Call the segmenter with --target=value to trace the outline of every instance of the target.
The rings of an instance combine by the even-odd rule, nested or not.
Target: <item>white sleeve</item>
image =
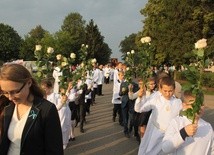
[[[128,93],[129,99],[132,100],[137,99],[138,95],[138,91],[134,93]]]
[[[61,99],[59,99],[57,104],[56,107],[58,111],[62,108],[64,104],[61,102]]]
[[[143,102],[142,101],[142,105],[140,109],[140,113],[143,112],[147,112],[155,108],[157,103],[156,99],[148,97],[147,99],[145,95],[145,98]]]
[[[213,155],[214,153],[214,133],[213,131],[212,138],[210,148],[208,154],[209,155]]]
[[[135,102],[134,110],[139,113],[143,112],[141,110],[142,106],[145,102],[146,101],[146,97],[144,96],[141,98],[138,97]]]
[[[98,69],[94,70],[93,79],[93,81],[97,83],[97,82],[99,78],[99,72],[96,70]]]
[[[75,101],[76,97],[76,93],[71,93],[68,95],[66,94],[68,97],[69,102],[71,102]]]
[[[180,134],[180,130],[178,126],[179,126],[175,120],[174,118],[170,123],[165,133],[165,135],[162,142],[162,150],[163,152],[168,154],[169,153],[175,152],[178,147],[179,149],[179,147],[184,141],[181,136]]]

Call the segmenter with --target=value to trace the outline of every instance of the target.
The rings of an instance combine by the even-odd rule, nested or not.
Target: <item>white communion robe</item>
[[[161,148],[160,146],[162,141],[162,139],[164,136],[165,131],[169,124],[172,119],[179,115],[180,110],[182,109],[182,105],[181,100],[176,98],[173,96],[168,100],[164,98],[161,94],[157,92],[157,94],[155,93],[148,98],[144,97],[143,101],[139,98],[138,97],[135,104],[141,104],[141,106],[139,110],[139,112],[144,112],[152,110],[152,114],[147,125],[147,128],[143,137],[142,139],[141,137],[141,142],[139,148],[138,155],[154,155],[158,153],[156,152],[160,152]],[[158,148],[160,149],[158,151],[157,147]]]
[[[189,124],[191,124],[191,121],[185,116],[178,116],[170,122],[170,124],[165,133],[162,144],[162,151],[160,154],[181,155],[214,155],[214,135],[212,127],[210,124],[202,119],[199,119],[198,123],[198,127],[197,131],[195,135],[191,137],[187,137],[183,140],[180,134],[180,130]]]
[[[69,137],[71,128],[71,124],[70,120],[71,116],[71,112],[69,106],[68,107],[68,102],[64,104],[61,103],[61,99],[59,94],[55,93],[51,93],[50,95],[47,95],[47,100],[53,103],[54,105],[55,103],[56,108],[57,108],[60,121],[62,130],[63,142],[64,148],[66,147],[69,140]]]
[[[55,80],[54,83],[54,90],[53,88],[54,92],[55,93],[59,93],[59,84],[60,80],[59,77],[62,76],[62,72],[61,72],[59,67],[55,67],[52,75]]]
[[[123,81],[117,80],[113,83],[113,88],[112,103],[115,104],[121,104],[121,96],[119,95],[120,87],[120,86],[122,82]]]
[[[68,104],[69,104],[68,100],[67,102],[63,104],[62,102],[61,104],[61,98],[58,99],[58,104],[56,105],[58,112],[60,120],[62,131],[63,141],[63,145],[64,149],[66,148],[69,141],[69,138],[71,130],[71,112]]]

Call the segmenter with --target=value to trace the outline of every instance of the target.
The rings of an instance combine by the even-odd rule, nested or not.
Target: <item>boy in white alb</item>
[[[122,82],[124,79],[124,72],[120,71],[118,73],[118,78],[114,83],[113,88],[112,103],[114,104],[113,111],[113,117],[112,119],[114,123],[116,121],[116,117],[118,113],[119,119],[119,124],[122,125],[122,119],[121,104],[121,96],[119,94],[120,90],[120,86]]]
[[[181,155],[213,155],[214,153],[214,135],[212,127],[209,123],[198,117],[194,123],[189,119],[185,116],[179,116],[172,120],[169,126],[166,131],[162,144],[162,151],[160,154]],[[183,108],[184,110],[192,107],[193,102],[194,104],[195,96],[193,96],[191,92],[187,91],[185,91],[183,97]]]
[[[138,153],[138,155],[155,155],[159,152],[161,151],[161,145],[162,139],[164,136],[165,131],[169,124],[172,119],[179,115],[179,112],[182,108],[181,100],[174,97],[175,83],[173,79],[169,77],[164,77],[160,82],[160,90],[152,95],[148,98],[145,97],[145,91],[146,90],[140,89],[135,105],[135,110],[137,106],[138,108],[140,113],[152,110],[152,114],[150,118],[144,135],[141,141]]]

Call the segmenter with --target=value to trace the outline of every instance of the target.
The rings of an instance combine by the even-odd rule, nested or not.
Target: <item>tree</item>
[[[186,53],[191,52],[195,41],[201,38],[206,37],[209,41],[213,36],[208,36],[213,29],[213,14],[214,6],[213,2],[209,2],[205,1],[202,2],[194,0],[187,1],[185,0],[176,0],[172,1],[164,0],[149,0],[145,8],[141,10],[142,15],[146,16],[144,23],[143,36],[149,36],[151,37],[156,48],[155,54],[155,58],[159,65],[163,63],[169,63],[177,65],[180,65],[184,63],[189,63],[189,57],[185,57]]]
[[[19,57],[25,60],[29,60],[30,61],[35,60],[34,54],[35,46],[35,45],[42,44],[42,40],[45,36],[49,34],[48,31],[44,30],[41,25],[36,26],[34,29],[33,29],[26,35],[22,44],[21,49],[19,55]]]
[[[95,22],[91,19],[89,22],[89,24],[87,24],[85,29],[86,31],[86,37],[85,44],[89,45],[88,46],[88,59],[92,58],[96,58],[97,62],[100,64],[105,64],[109,62],[109,59],[111,54],[111,50],[108,45],[104,42],[104,38],[101,34],[97,25],[93,23]]]
[[[78,55],[78,51],[80,50],[82,44],[84,44],[85,40],[85,21],[79,13],[69,13],[65,18],[63,22],[63,24],[60,31],[56,33],[57,45],[57,52],[58,52],[68,57],[71,52],[73,52]]]
[[[127,37],[127,35],[124,40],[121,41],[119,47],[120,47],[120,51],[122,54],[122,58],[124,61],[127,54],[127,52],[130,52],[131,50],[138,51],[138,47],[136,45],[136,40],[135,42],[137,34],[136,33],[132,33],[132,34]]]
[[[102,46],[99,51],[100,52],[95,53],[95,57],[97,60],[98,64],[105,64],[109,63],[109,61],[111,53],[112,53],[110,48],[109,48],[108,44],[104,42]]]
[[[5,62],[14,59],[18,59],[19,57],[19,52],[22,40],[20,36],[18,34],[11,26],[1,23],[0,26],[0,55],[0,59]]]

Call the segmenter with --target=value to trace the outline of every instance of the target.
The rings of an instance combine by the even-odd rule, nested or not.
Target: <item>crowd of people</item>
[[[153,72],[153,76],[144,81],[140,78],[133,78],[132,82],[127,82],[124,76],[126,71],[126,65],[122,63],[118,63],[116,67],[93,64],[93,70],[84,73],[85,80],[79,78],[75,86],[71,79],[66,87],[60,87],[59,82],[62,74],[56,67],[53,73],[54,82],[52,78],[42,79],[41,83],[37,83],[29,71],[23,65],[17,64],[6,64],[1,67],[0,76],[1,95],[0,98],[0,155],[7,155],[26,154],[35,155],[41,154],[50,155],[62,155],[69,142],[76,140],[75,129],[78,126],[81,133],[85,132],[84,127],[87,120],[87,114],[91,113],[90,107],[96,104],[96,96],[100,96],[104,95],[102,89],[103,84],[109,84],[111,80],[113,84],[112,104],[113,102],[112,121],[114,122],[118,121],[122,128],[125,137],[129,138],[132,133],[139,143],[138,155],[179,154],[194,154],[198,155],[205,154],[209,155],[214,154],[213,134],[213,130],[210,124],[201,119],[199,114],[193,125],[185,116],[178,116],[181,110],[191,107],[196,97],[190,92],[181,92],[181,85],[172,78],[165,67],[163,72],[154,68]]]
[[[40,83],[37,83],[33,76],[31,71],[26,68],[23,64],[15,63],[8,63],[1,66],[0,79],[1,92],[0,101],[0,154],[3,155],[29,154],[34,155],[42,154],[49,155],[62,155],[69,142],[75,140],[75,127],[79,126],[80,132],[84,133],[84,125],[86,121],[86,115],[90,113],[90,106],[96,104],[95,99],[96,95],[101,96],[103,95],[102,88],[103,83],[108,84],[111,79],[112,81],[112,74],[109,65],[103,66],[94,64],[92,74],[89,73],[89,71],[84,73],[85,78],[80,78],[75,85],[72,80],[68,81],[68,85],[64,87],[60,87],[60,77],[62,74],[59,68],[55,67],[51,78],[42,79]]]
[[[139,78],[136,82],[129,82],[124,79],[124,75],[127,67],[121,63],[116,67],[114,82],[112,103],[114,104],[113,113],[113,122],[118,113],[119,123],[123,128],[124,136],[130,139],[130,133],[131,135],[134,128],[134,135],[139,143],[138,155],[154,155],[173,154],[188,155],[192,154],[197,155],[210,155],[214,154],[214,137],[213,130],[210,124],[202,119],[201,116],[203,113],[203,106],[201,107],[200,114],[198,114],[193,124],[190,119],[185,116],[180,116],[180,111],[186,109],[191,108],[197,97],[190,91],[182,91],[181,85],[170,76],[169,72],[163,71],[154,72],[153,77],[149,77],[146,82]]]

